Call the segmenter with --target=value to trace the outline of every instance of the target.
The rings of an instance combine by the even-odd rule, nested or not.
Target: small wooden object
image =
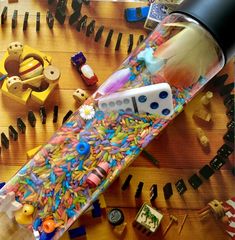
[[[177,223],[178,223],[178,219],[173,215],[170,215],[170,221],[164,232],[163,231],[163,235],[164,237],[174,222]]]
[[[207,147],[209,146],[209,140],[207,136],[206,136],[204,131],[200,128],[198,128],[196,129],[197,135],[197,137],[201,145],[206,148]]]
[[[203,96],[202,97],[200,100],[200,101],[204,106],[208,106],[210,104],[211,100],[213,97],[213,93],[211,91],[207,91],[209,92],[205,92],[207,93]]]
[[[182,230],[188,216],[188,214],[185,214],[182,222],[179,228],[178,233],[179,234],[180,234]]]
[[[225,210],[223,206],[222,207],[222,202],[219,201],[215,199],[215,200],[212,201],[208,203],[206,207],[202,208],[198,213],[199,213],[199,217],[202,219],[206,217],[211,213],[218,219],[220,219],[225,216]]]
[[[210,122],[211,118],[211,114],[206,110],[202,108],[200,108],[196,110],[195,111],[193,115],[193,116],[202,120],[206,122]]]

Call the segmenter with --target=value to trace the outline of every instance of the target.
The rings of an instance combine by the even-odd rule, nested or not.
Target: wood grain
[[[217,150],[223,143],[223,136],[226,131],[227,116],[225,114],[226,110],[217,90],[210,84],[203,91],[212,90],[214,94],[210,108],[212,115],[212,123],[204,125],[197,121],[192,117],[194,111],[198,106],[199,100],[203,93],[198,95],[163,133],[148,146],[147,150],[160,161],[160,166],[156,167],[141,154],[135,161],[120,177],[105,194],[107,210],[113,207],[120,207],[124,212],[127,224],[127,234],[121,239],[163,239],[162,234],[168,223],[170,214],[176,215],[181,222],[185,213],[189,215],[180,236],[177,234],[179,226],[174,225],[164,238],[168,240],[189,239],[225,240],[229,238],[220,224],[212,216],[202,223],[198,217],[197,211],[210,201],[216,198],[223,201],[234,195],[234,177],[231,173],[231,168],[234,163],[234,158],[230,157],[229,162],[208,181],[204,180],[204,184],[196,191],[188,184],[187,179],[215,156]],[[70,62],[71,55],[78,51],[82,51],[86,56],[89,64],[95,71],[99,79],[99,85],[116,69],[127,56],[127,45],[129,32],[134,34],[134,44],[136,45],[139,35],[148,35],[142,28],[143,24],[132,24],[126,23],[123,17],[124,8],[140,6],[144,3],[114,3],[92,2],[90,7],[83,6],[82,13],[89,16],[89,22],[93,17],[96,21],[96,30],[102,24],[106,27],[100,43],[95,43],[93,38],[87,38],[84,33],[76,31],[73,26],[69,26],[67,20],[63,27],[56,22],[52,32],[47,26],[45,18],[48,7],[45,0],[19,0],[19,3],[8,4],[9,10],[7,23],[0,28],[1,43],[0,48],[0,57],[2,57],[9,43],[17,40],[36,48],[52,56],[54,65],[60,68],[62,74],[59,86],[45,105],[48,115],[46,126],[41,124],[38,112],[40,106],[30,101],[26,107],[0,94],[0,132],[8,133],[8,125],[16,126],[16,117],[22,117],[27,125],[26,135],[20,134],[18,142],[10,141],[10,150],[2,150],[0,158],[0,181],[7,181],[27,161],[26,151],[46,142],[60,125],[64,115],[69,110],[76,110],[78,106],[72,97],[73,91],[78,88],[86,89],[91,95],[95,90],[86,86]],[[149,202],[149,189],[153,183],[158,185],[159,195],[154,205],[165,215],[160,229],[155,236],[146,238],[131,226],[139,206],[144,202]],[[101,219],[93,219],[89,216],[83,216],[73,227],[84,224],[87,230],[87,239],[97,239],[98,235],[100,240],[116,239],[114,234],[104,215]],[[198,126],[202,127],[210,140],[210,149],[206,153],[198,143],[195,130]],[[174,186],[175,182],[181,178],[185,180],[188,190],[181,198]],[[168,182],[172,182],[174,195],[166,202],[164,198],[162,188]],[[27,121],[27,113],[30,109],[35,112],[37,119],[36,129],[31,128]],[[142,197],[139,201],[135,201],[134,195],[139,181],[145,182]],[[18,24],[15,30],[11,30],[11,18],[14,8],[19,10]],[[110,27],[115,30],[111,46],[107,48],[103,47]],[[128,174],[132,174],[133,178],[129,189],[122,193],[121,186]],[[24,34],[22,30],[24,11],[30,11],[29,25],[27,30]],[[52,124],[52,113],[54,104],[59,105],[59,120],[57,124]],[[120,50],[116,53],[114,49],[118,32],[124,33]],[[41,11],[41,27],[40,32],[36,33],[36,11]],[[7,1],[0,1],[0,12],[7,3]],[[67,233],[62,239],[69,239]],[[233,63],[228,68],[233,71]],[[72,12],[69,5],[68,15]],[[229,78],[230,83],[235,79]]]

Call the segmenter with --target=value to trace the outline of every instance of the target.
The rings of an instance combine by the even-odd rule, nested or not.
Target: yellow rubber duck
[[[33,217],[32,216],[34,212],[34,207],[32,205],[28,204],[24,204],[23,208],[22,208],[19,210],[15,212],[15,218],[16,222],[23,225],[27,225],[32,224],[33,220]]]

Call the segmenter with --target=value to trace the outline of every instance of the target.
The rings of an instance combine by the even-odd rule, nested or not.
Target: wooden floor
[[[217,149],[223,144],[223,136],[226,131],[226,125],[228,121],[222,99],[212,86],[208,86],[204,91],[212,90],[215,96],[212,101],[210,110],[212,114],[212,123],[203,126],[192,118],[193,111],[197,108],[201,94],[197,96],[164,132],[145,149],[160,161],[159,168],[152,164],[148,159],[141,155],[135,161],[120,177],[104,195],[108,209],[119,206],[124,212],[128,230],[122,239],[163,239],[162,233],[168,224],[170,214],[176,215],[180,224],[185,213],[189,214],[180,236],[177,231],[179,226],[173,225],[164,238],[168,240],[174,239],[189,240],[225,240],[229,238],[223,229],[221,223],[216,221],[211,215],[206,221],[201,222],[198,216],[197,211],[213,199],[226,200],[234,195],[234,177],[231,173],[231,168],[234,163],[232,157],[222,170],[217,172],[196,191],[188,184],[187,179],[212,159],[216,154]],[[56,22],[53,31],[48,28],[45,19],[46,12],[48,8],[46,0],[19,0],[18,3],[10,4],[5,1],[0,1],[0,12],[8,3],[8,22],[0,27],[0,57],[2,57],[9,43],[16,40],[42,51],[52,56],[54,65],[58,66],[62,72],[59,87],[45,105],[48,115],[46,126],[41,124],[38,112],[40,106],[30,101],[26,107],[0,94],[0,132],[8,133],[8,125],[16,126],[16,117],[22,117],[27,123],[27,113],[31,108],[37,115],[36,129],[31,128],[28,123],[25,136],[21,134],[17,142],[10,142],[10,150],[2,150],[0,161],[0,181],[6,181],[27,161],[26,151],[46,142],[61,123],[64,115],[70,110],[74,110],[78,107],[72,96],[73,91],[78,88],[86,89],[91,93],[95,90],[87,87],[71,64],[70,59],[71,55],[78,51],[82,51],[85,55],[89,65],[93,68],[99,79],[99,85],[118,67],[127,55],[128,34],[133,32],[135,45],[140,34],[148,35],[143,29],[141,24],[127,24],[123,17],[124,8],[142,5],[138,3],[112,3],[92,2],[89,7],[83,6],[82,13],[87,14],[89,18],[88,22],[92,19],[96,19],[96,30],[101,24],[106,27],[100,43],[95,43],[93,38],[86,37],[84,33],[78,32],[66,22],[63,27]],[[152,184],[157,184],[159,195],[154,204],[164,216],[161,226],[157,234],[149,238],[145,237],[133,228],[132,224],[139,206],[144,202],[149,202],[149,190]],[[97,220],[87,216],[81,217],[80,222],[86,226],[88,240],[98,239],[103,240],[116,239],[105,216]],[[203,128],[210,140],[210,150],[205,152],[197,141],[195,128],[199,126]],[[188,190],[182,197],[178,194],[174,186],[175,182],[182,177],[186,183]],[[168,182],[172,182],[174,195],[167,202],[164,198],[162,188]],[[142,198],[136,202],[134,196],[139,180],[144,182]],[[128,174],[132,174],[133,178],[129,189],[123,192],[120,187]],[[11,17],[14,9],[18,9],[18,24],[15,30],[11,30]],[[24,11],[30,11],[29,26],[24,34],[22,30]],[[57,124],[52,124],[52,111],[55,104],[59,105],[59,120]],[[111,27],[115,31],[110,48],[104,47],[107,34]],[[40,32],[36,33],[35,22],[37,10],[41,12],[41,27]],[[123,33],[123,40],[119,51],[114,50],[119,31]],[[230,65],[230,71],[234,77],[233,65]],[[68,15],[72,12],[69,1]],[[69,239],[66,234],[62,239]],[[232,77],[229,81],[233,81]]]

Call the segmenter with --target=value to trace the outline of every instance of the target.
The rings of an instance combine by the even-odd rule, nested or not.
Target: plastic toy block
[[[102,193],[99,197],[100,208],[102,209],[106,209],[107,207],[105,199],[103,194]]]
[[[44,104],[45,102],[48,98],[53,92],[56,87],[57,87],[58,83],[52,83],[54,84],[49,84],[48,88],[45,90],[41,92],[32,91],[31,96],[32,100],[40,104]]]
[[[27,158],[30,159],[41,149],[42,145],[40,145],[32,149],[28,150],[26,154],[27,154]]]
[[[137,229],[141,231],[148,236],[155,232],[157,232],[156,231],[160,225],[161,222],[163,218],[163,215],[155,209],[145,203],[146,204],[143,204],[136,217],[134,223],[133,221],[133,226],[137,228]]]
[[[73,229],[72,229],[68,231],[70,239],[74,239],[78,237],[85,236],[86,234],[86,230],[84,226],[80,226],[80,227]]]
[[[101,217],[102,213],[102,209],[101,211],[99,200],[97,200],[93,203],[92,216],[94,218]]]
[[[127,22],[133,22],[144,21],[147,17],[149,10],[149,6],[143,6],[145,7],[131,8],[126,8],[124,14],[125,18]]]
[[[10,93],[7,87],[7,80],[8,78],[4,80],[1,90],[2,90],[2,93],[13,100],[25,105],[29,99],[31,95],[32,91],[33,90],[29,88],[18,95],[16,95],[12,93]]]
[[[26,45],[19,43],[18,42],[18,46],[15,46],[16,43],[11,43],[8,48],[0,62],[0,75],[8,75],[7,71],[5,68],[5,64],[7,61],[9,65],[11,60],[15,60],[13,61],[17,61],[20,63],[27,58],[32,57],[34,60],[34,58],[39,61],[42,65],[44,69],[48,67],[51,63],[51,57],[41,52]],[[17,90],[11,89],[11,91],[7,88],[11,85],[7,86],[8,80],[10,78],[6,78],[3,83],[2,87],[2,91],[5,95],[18,102],[24,104],[26,104],[31,95],[32,91],[33,90],[29,88],[24,91],[23,91],[21,87],[23,86],[24,82],[19,78],[17,82],[18,86]],[[49,85],[48,89],[42,92],[38,92],[37,94],[34,94],[34,99],[38,100],[39,103],[43,103],[47,97],[48,97],[55,86],[53,85],[54,86]],[[15,83],[14,81],[13,84]]]

